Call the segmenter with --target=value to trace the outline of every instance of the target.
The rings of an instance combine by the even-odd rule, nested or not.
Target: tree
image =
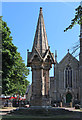
[[[75,24],[77,24],[81,25],[82,23],[82,6],[80,5],[74,10],[76,11],[74,19],[70,20],[72,21],[71,24],[63,31],[66,32],[68,30],[73,28]],[[73,48],[72,54],[74,54],[80,47],[80,42],[77,43],[79,44],[76,44]]]
[[[2,93],[2,31],[1,26],[2,22],[0,20],[0,96]]]
[[[68,29],[72,29],[75,24],[77,24],[81,25],[82,23],[82,6],[80,5],[74,10],[76,11],[74,19],[70,20],[73,21],[70,23],[72,24],[68,26],[64,31],[65,33]]]
[[[13,40],[11,36],[11,32],[8,26],[7,27],[7,23],[2,20],[2,17],[0,17],[0,23],[3,23],[1,24],[2,30],[1,29],[2,33],[2,93],[6,95],[19,93],[24,94],[25,94],[26,88],[29,83],[26,78],[27,78],[27,77],[29,73],[29,71],[25,65],[24,61],[22,59],[22,57],[21,57],[19,52],[17,52],[17,47],[13,44],[12,40]]]

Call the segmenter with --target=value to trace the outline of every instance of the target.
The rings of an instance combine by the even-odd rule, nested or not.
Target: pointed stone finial
[[[55,50],[55,60],[57,63],[57,50]]]
[[[50,46],[47,47],[50,49]]]
[[[68,52],[69,54],[69,50],[68,48]]]
[[[40,7],[40,13],[42,13],[42,7]]]
[[[27,49],[27,52],[29,52],[29,49]]]
[[[42,7],[40,7],[40,11],[42,11]]]

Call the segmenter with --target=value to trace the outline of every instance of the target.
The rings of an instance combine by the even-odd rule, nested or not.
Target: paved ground
[[[16,109],[18,108],[7,108],[5,109],[0,109],[0,116],[3,115],[5,115],[11,111],[15,110]]]
[[[72,108],[63,108],[66,110],[73,111],[77,111],[82,112],[80,109],[75,109],[74,107]]]

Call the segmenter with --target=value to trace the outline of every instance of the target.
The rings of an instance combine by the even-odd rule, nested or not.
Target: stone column
[[[43,69],[41,67],[37,66],[32,66],[32,91],[31,102],[31,106],[42,106],[42,88],[43,74]]]

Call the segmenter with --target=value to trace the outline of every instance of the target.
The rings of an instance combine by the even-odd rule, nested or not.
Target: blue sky
[[[71,30],[66,31],[68,32],[64,32],[64,29],[71,23],[71,19],[73,19],[75,14],[75,8],[77,8],[80,3],[78,2],[40,2],[3,2],[2,5],[2,12],[3,20],[7,22],[7,24],[11,31],[11,35],[13,38],[13,42],[18,48],[18,53],[19,51],[21,55],[27,66],[27,50],[28,48],[30,52],[31,51],[34,39],[35,32],[38,19],[40,6],[41,8],[42,6],[43,10],[44,22],[45,24],[48,41],[49,45],[50,45],[50,49],[52,53],[55,53],[55,50],[57,50],[57,56],[58,63],[67,53],[67,49],[71,49],[74,44],[74,43],[78,42],[79,38],[79,25],[77,25]],[[29,76],[28,75],[28,80],[31,81],[31,72]],[[50,73],[51,77],[53,74],[53,69]]]

